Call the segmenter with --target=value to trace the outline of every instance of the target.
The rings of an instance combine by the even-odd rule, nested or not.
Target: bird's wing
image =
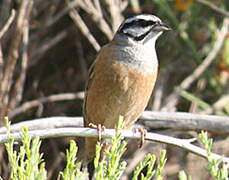
[[[92,83],[94,77],[95,71],[95,65],[99,57],[99,55],[103,49],[104,47],[100,49],[95,60],[92,64],[89,69],[88,76],[85,88],[85,94],[83,106],[83,112],[84,122],[84,126],[86,126],[87,122],[86,124],[87,118],[87,112],[86,108],[87,106],[87,102],[88,92],[90,88],[90,86]]]

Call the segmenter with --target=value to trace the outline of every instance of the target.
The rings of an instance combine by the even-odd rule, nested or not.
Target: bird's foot
[[[138,148],[141,148],[145,141],[145,137],[147,133],[147,130],[143,128],[138,128],[134,130],[137,131],[141,133],[141,139],[139,143],[138,144]]]
[[[96,125],[92,123],[89,123],[89,127],[91,127],[97,129],[98,133],[98,139],[101,143],[102,139],[102,135],[101,137],[102,131],[106,130],[105,129],[105,126],[101,124],[98,124]]]

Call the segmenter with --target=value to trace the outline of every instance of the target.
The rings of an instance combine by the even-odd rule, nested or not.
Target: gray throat
[[[157,70],[158,65],[158,61],[154,45],[153,47],[152,47],[141,45],[135,45],[122,46],[114,49],[118,50],[120,51],[116,51],[116,57],[118,57],[118,61],[119,63],[123,63],[128,66],[132,66],[130,67],[135,68],[139,71],[143,72],[147,72],[151,73],[155,71],[156,68]]]

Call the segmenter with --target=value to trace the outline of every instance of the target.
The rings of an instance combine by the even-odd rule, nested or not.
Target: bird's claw
[[[102,135],[102,131],[106,130],[105,129],[105,126],[101,124],[98,124],[96,125],[92,123],[89,123],[89,127],[91,127],[97,129],[98,133],[98,139],[101,143],[102,137],[101,133]]]
[[[137,131],[141,133],[141,139],[139,144],[138,142],[138,148],[141,148],[145,141],[145,137],[147,133],[147,130],[143,128],[139,128],[136,130],[139,130]]]

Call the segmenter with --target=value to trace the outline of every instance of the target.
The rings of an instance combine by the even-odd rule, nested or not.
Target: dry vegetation
[[[3,117],[7,115],[13,123],[41,117],[58,116],[81,116],[83,92],[89,66],[93,61],[100,47],[110,41],[117,28],[124,18],[139,13],[150,13],[158,16],[171,26],[173,30],[160,38],[157,44],[157,50],[160,63],[160,70],[158,80],[151,100],[148,107],[149,110],[170,112],[181,111],[204,114],[228,115],[229,89],[228,83],[229,75],[229,10],[228,0],[147,0],[141,1],[135,0],[71,0],[54,0],[50,1],[42,0],[1,0],[0,6],[0,121],[3,126]],[[202,172],[204,160],[192,154],[171,146],[167,146],[168,152],[168,162],[165,168],[165,179],[176,179],[176,174],[180,169],[184,169],[195,179],[206,179],[207,175]],[[41,149],[44,153],[49,179],[55,179],[58,171],[62,170],[66,162],[64,153],[70,138],[56,140],[50,139],[44,140]],[[160,148],[166,146],[158,144],[145,143],[141,149],[136,149],[136,142],[128,144],[129,150],[124,156],[129,159],[129,165],[125,175],[129,176],[138,161],[142,159],[147,152],[158,153]],[[229,156],[229,139],[212,133],[216,140],[215,150],[225,156]],[[0,176],[7,180],[9,171],[6,154],[4,148],[0,146]],[[193,131],[185,131],[164,130],[160,133],[178,137],[196,137],[197,133]],[[78,139],[79,145],[82,140]]]

